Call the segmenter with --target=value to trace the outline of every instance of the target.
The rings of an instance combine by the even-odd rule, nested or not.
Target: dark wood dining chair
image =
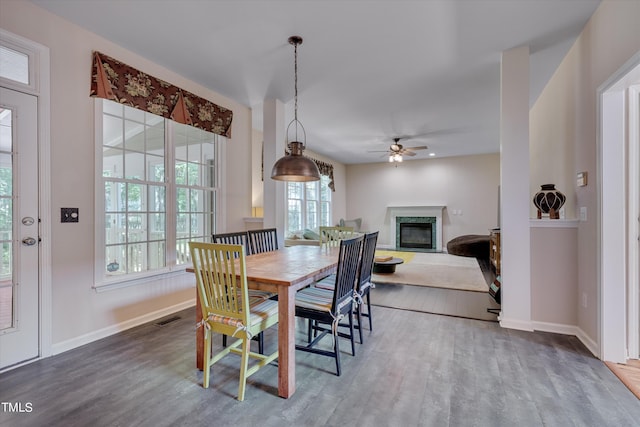
[[[371,280],[374,263],[376,247],[379,231],[365,234],[364,240],[361,263],[358,276],[356,291],[358,295],[358,303],[355,309],[357,316],[360,342],[363,343],[362,330],[362,317],[368,317],[370,331],[372,331],[372,315],[370,299],[370,289],[374,286]],[[362,308],[365,303],[366,298],[367,311],[363,314]]]
[[[239,244],[245,246],[245,254],[248,255],[252,254],[248,235],[246,231],[237,232],[219,233],[212,236],[212,243],[233,244]]]
[[[353,307],[358,321],[356,327],[359,331],[360,343],[363,343],[362,322],[362,317],[367,317],[369,320],[369,328],[372,332],[372,316],[370,298],[370,289],[374,286],[371,280],[375,256],[375,251],[379,232],[374,232],[365,234],[361,255],[360,266],[354,295],[357,304]],[[329,290],[333,289],[335,285],[335,275],[331,275],[314,284],[318,287]],[[367,307],[366,313],[362,311],[362,307],[365,303],[365,298]],[[343,323],[339,326],[345,326]]]
[[[363,235],[350,239],[341,240],[339,256],[334,289],[328,290],[313,286],[303,289],[296,294],[295,312],[297,317],[307,318],[310,327],[307,345],[296,345],[297,350],[333,357],[336,363],[337,376],[341,375],[339,339],[341,337],[350,339],[352,353],[355,357],[355,349],[353,319],[353,309],[355,285],[359,268],[360,254],[364,237]],[[327,350],[316,347],[317,343],[328,334],[333,338],[333,351]],[[338,331],[338,327],[342,319],[348,320],[350,333],[346,334]],[[311,329],[320,333],[312,339]]]
[[[249,230],[247,233],[252,254],[278,250],[277,228],[271,228],[269,229]]]

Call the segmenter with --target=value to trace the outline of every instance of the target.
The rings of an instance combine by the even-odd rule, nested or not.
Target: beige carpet
[[[488,288],[476,258],[464,257],[440,253],[400,252],[376,250],[376,256],[389,255],[405,259],[405,263],[397,265],[395,273],[383,274],[374,273],[372,279],[373,283],[390,284],[399,284],[443,288],[479,292],[488,292]]]

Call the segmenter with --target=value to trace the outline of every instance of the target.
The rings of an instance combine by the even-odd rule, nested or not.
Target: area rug
[[[407,285],[443,288],[479,292],[488,292],[488,286],[481,271],[479,264],[475,258],[464,257],[440,253],[401,252],[377,250],[375,256],[383,256],[388,255],[403,259],[405,263],[397,265],[395,273],[382,274],[374,273],[372,277],[372,282],[377,283]]]

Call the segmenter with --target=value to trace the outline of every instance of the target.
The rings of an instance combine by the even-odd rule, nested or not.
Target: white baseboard
[[[377,245],[378,250],[379,249],[388,250],[394,250],[396,249],[395,245],[379,244],[381,245]]]
[[[599,347],[596,342],[591,339],[582,329],[577,326],[573,325],[560,324],[544,322],[538,322],[534,321],[533,323],[534,330],[539,331],[555,333],[574,336],[580,340],[595,357],[600,358],[599,353]]]
[[[600,347],[597,342],[590,337],[580,328],[576,327],[577,331],[576,336],[587,348],[595,357],[600,359],[601,357],[600,351]]]
[[[144,314],[144,315],[113,325],[58,343],[52,344],[52,355],[59,354],[81,346],[115,334],[140,325],[144,324],[177,312],[194,306],[196,302],[195,298],[189,300],[152,312]]]
[[[514,329],[526,331],[533,331],[532,321],[524,321],[517,319],[506,319],[503,317],[503,313],[502,311],[499,320],[500,326],[504,328]]]
[[[577,327],[573,325],[559,324],[546,322],[532,321],[532,325],[535,331],[540,331],[575,336],[577,336]]]

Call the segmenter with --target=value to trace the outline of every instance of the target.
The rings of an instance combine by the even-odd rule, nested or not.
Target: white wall
[[[43,220],[52,222],[52,331],[53,351],[57,352],[109,334],[152,316],[160,316],[170,310],[193,304],[195,296],[193,275],[186,274],[121,289],[98,293],[92,289],[94,274],[94,156],[93,99],[89,97],[92,50],[98,50],[130,65],[208,99],[234,111],[232,138],[227,145],[226,183],[226,221],[231,228],[244,228],[242,217],[250,215],[251,195],[250,161],[251,157],[251,114],[248,108],[221,96],[100,37],[68,22],[28,2],[22,1],[3,1],[0,6],[0,26],[4,29],[49,47],[51,60],[51,212],[45,212]],[[80,223],[60,224],[60,207],[79,207]]]
[[[597,266],[598,262],[597,209],[596,139],[597,135],[597,89],[603,83],[640,49],[640,2],[607,0],[602,2],[534,105],[531,112],[531,197],[541,183],[553,182],[568,196],[566,215],[573,215],[576,207],[587,207],[587,220],[580,222],[577,235],[578,284],[574,303],[577,308],[577,326],[590,339],[597,342],[598,326]],[[589,183],[586,187],[576,187],[576,172],[588,171]],[[588,307],[578,303],[585,295]]]
[[[396,245],[389,241],[390,216],[387,211],[387,206],[416,205],[446,205],[443,215],[443,246],[454,237],[467,234],[478,234],[489,235],[489,229],[497,227],[498,205],[498,193],[500,178],[500,154],[480,155],[405,161],[397,166],[389,163],[347,165],[347,219],[362,217],[364,230],[380,231],[378,245]],[[461,215],[453,215],[453,210],[460,211]]]
[[[574,221],[550,220],[531,220],[531,317],[534,322],[544,323],[547,328],[565,328],[565,333],[577,324],[577,306],[576,302],[577,288],[577,228]]]

